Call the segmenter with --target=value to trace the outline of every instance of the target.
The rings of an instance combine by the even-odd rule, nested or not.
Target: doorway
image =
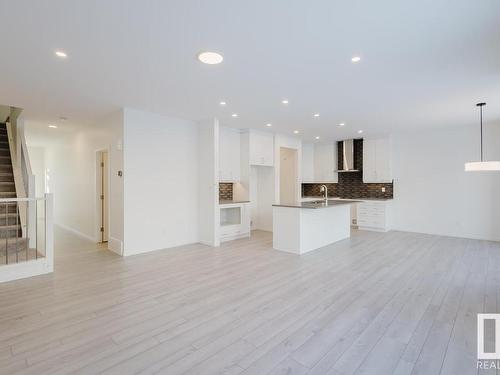
[[[109,173],[108,150],[98,150],[96,156],[96,182],[97,204],[97,224],[98,222],[97,234],[98,242],[105,243],[108,241],[109,205],[108,189],[109,177]]]
[[[298,198],[297,194],[298,182],[298,165],[297,150],[289,148],[281,147],[280,150],[280,202],[295,202]]]

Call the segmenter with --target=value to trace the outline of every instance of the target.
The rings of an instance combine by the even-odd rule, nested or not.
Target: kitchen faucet
[[[328,200],[328,189],[326,185],[321,185],[320,190],[320,191],[325,193],[324,195],[324,199],[327,200]]]

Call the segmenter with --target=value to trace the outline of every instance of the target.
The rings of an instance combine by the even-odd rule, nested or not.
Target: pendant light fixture
[[[483,157],[483,107],[487,103],[480,103],[476,104],[480,109],[480,162],[469,162],[465,163],[465,171],[500,171],[500,161],[485,161]]]

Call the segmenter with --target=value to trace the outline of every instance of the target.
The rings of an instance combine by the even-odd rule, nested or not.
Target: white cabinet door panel
[[[302,182],[314,182],[314,144],[302,143],[302,159],[301,164]]]
[[[391,144],[390,138],[381,138],[377,139],[363,139],[363,183],[388,183],[392,182]]]
[[[251,165],[270,166],[274,166],[274,137],[272,133],[268,133],[259,131],[250,130],[249,135],[249,159]]]
[[[316,144],[314,146],[314,178],[315,182],[329,182],[334,183],[338,182],[338,173],[334,171],[337,169],[337,151],[336,142],[332,143]]]
[[[236,182],[240,180],[240,133],[238,129],[220,127],[219,148],[219,181]]]

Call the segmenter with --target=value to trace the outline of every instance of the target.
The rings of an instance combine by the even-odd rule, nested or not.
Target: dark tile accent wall
[[[324,193],[320,192],[321,183],[303,183],[302,186],[302,195],[303,197],[312,196],[316,197],[323,196]],[[331,197],[339,197],[339,192],[338,194],[337,188],[338,184],[336,183],[326,183],[325,185],[327,186],[328,190],[328,196]]]
[[[233,184],[231,183],[219,183],[219,200],[233,200]]]
[[[338,173],[338,183],[326,184],[328,188],[328,195],[332,197],[351,198],[393,198],[393,183],[363,183],[362,176],[363,161],[362,157],[363,153],[363,141],[360,139],[354,141],[354,167],[361,172],[350,172]],[[320,189],[322,184],[310,183],[302,184],[302,196],[322,196]],[[343,151],[341,142],[338,143],[338,164],[339,170],[342,166],[342,155]],[[381,192],[383,187],[385,187],[385,192]]]

